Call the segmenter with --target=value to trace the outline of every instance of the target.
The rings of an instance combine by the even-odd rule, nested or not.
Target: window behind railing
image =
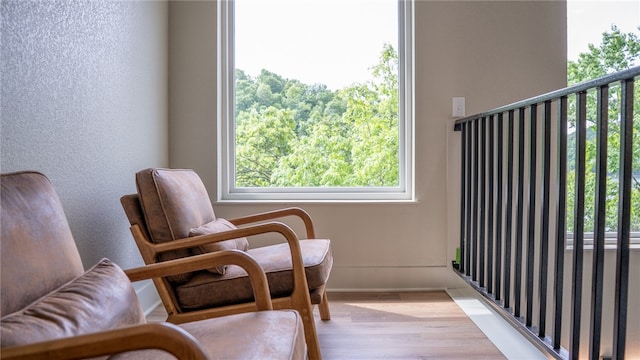
[[[632,275],[640,276],[640,251],[632,248],[639,246],[640,208],[640,66],[592,81],[556,91],[456,121],[455,129],[461,134],[460,231],[460,260],[458,271],[469,283],[488,298],[541,347],[557,358],[599,357],[640,358],[640,316],[636,308],[640,303],[640,284]]]

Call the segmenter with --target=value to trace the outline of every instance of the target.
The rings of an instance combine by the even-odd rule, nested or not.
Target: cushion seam
[[[171,237],[172,240],[176,240],[176,239],[172,225],[168,218],[167,213],[165,206],[163,197],[161,193],[158,185],[156,180],[158,172],[154,169],[152,172],[152,177],[153,183],[155,190],[158,195],[160,206],[162,210],[162,214],[167,225],[169,229]]]

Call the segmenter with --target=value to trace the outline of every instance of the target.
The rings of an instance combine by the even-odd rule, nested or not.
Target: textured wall
[[[43,172],[51,179],[60,196],[85,265],[89,266],[107,256],[125,268],[143,264],[128,229],[128,224],[119,203],[119,196],[135,191],[134,172],[145,167],[167,165],[167,4],[162,2],[68,1],[2,1],[1,6],[1,172],[7,172],[30,169]]]

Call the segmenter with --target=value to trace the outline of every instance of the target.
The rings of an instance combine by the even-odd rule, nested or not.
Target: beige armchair
[[[154,264],[173,259],[232,248],[244,251],[258,262],[266,273],[274,309],[296,309],[302,317],[310,359],[321,359],[312,306],[318,303],[321,320],[330,320],[330,314],[325,288],[333,262],[330,241],[326,239],[315,239],[313,223],[308,213],[299,208],[289,208],[228,220],[216,217],[205,186],[194,171],[177,169],[145,169],[136,174],[137,194],[122,196],[121,201],[131,225],[132,233],[146,264]],[[254,301],[246,274],[243,270],[235,266],[212,267],[204,271],[186,272],[178,276],[155,279],[155,284],[167,312],[169,322],[180,323],[210,316],[219,316],[251,311]],[[282,243],[249,249],[247,237],[273,232],[283,239]],[[288,225],[273,220],[287,216],[301,218],[306,230],[306,239],[300,240]]]
[[[259,265],[248,255],[236,249],[184,258],[124,271],[108,259],[104,259],[88,270],[84,270],[60,202],[51,184],[44,175],[33,171],[1,175],[0,204],[1,233],[0,244],[1,265],[0,300],[0,351],[2,359],[75,359],[99,357],[113,359],[255,359],[305,359],[307,353],[301,317],[295,310],[270,311],[272,307],[267,280]],[[146,279],[164,277],[226,264],[236,264],[249,274],[256,300],[252,312],[208,319],[177,325],[166,323],[147,324],[131,282]]]

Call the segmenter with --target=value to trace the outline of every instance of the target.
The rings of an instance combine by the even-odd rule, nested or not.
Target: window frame
[[[398,0],[398,99],[399,185],[395,187],[262,187],[235,187],[235,95],[234,28],[235,11],[233,0],[218,1],[217,32],[217,49],[218,53],[217,76],[217,167],[218,173],[217,202],[285,202],[290,201],[307,202],[415,202],[414,159],[414,102],[414,0]]]

